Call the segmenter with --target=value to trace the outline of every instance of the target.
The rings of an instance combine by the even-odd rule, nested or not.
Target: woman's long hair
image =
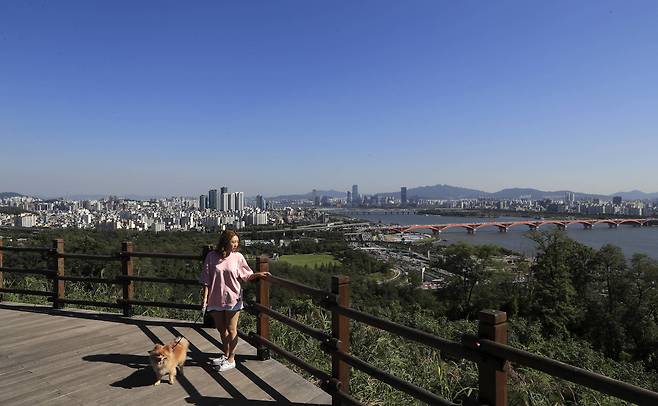
[[[221,258],[225,258],[231,254],[232,250],[231,245],[231,241],[234,236],[240,239],[239,235],[235,231],[231,230],[224,230],[221,234],[218,241],[215,251],[219,254]]]

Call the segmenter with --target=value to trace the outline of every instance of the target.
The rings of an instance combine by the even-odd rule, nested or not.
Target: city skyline
[[[348,2],[325,4],[290,1],[244,4],[132,2],[93,3],[80,1],[49,3],[27,1],[0,3],[0,136],[2,149],[0,191],[49,196],[88,194],[107,195],[197,196],[211,185],[225,185],[249,196],[305,193],[318,188],[346,191],[356,183],[363,195],[441,183],[492,192],[512,186],[608,195],[627,190],[658,191],[658,180],[651,176],[653,157],[658,149],[658,43],[658,4],[646,0],[625,4],[613,1],[555,2],[534,5],[519,1],[493,3],[469,2]]]
[[[629,188],[606,194],[591,193],[583,191],[562,189],[548,190],[542,190],[535,188],[511,187],[493,191],[488,191],[477,189],[465,188],[461,186],[441,184],[434,185],[402,186],[396,190],[360,193],[358,194],[362,196],[387,195],[400,195],[403,188],[410,198],[431,198],[425,193],[417,193],[413,189],[444,188],[462,190],[472,195],[464,199],[474,199],[473,193],[481,193],[481,197],[499,194],[504,192],[522,194],[528,194],[524,191],[538,192],[545,195],[561,196],[565,193],[572,195],[572,200],[576,194],[581,197],[594,197],[599,196],[612,198],[618,195],[623,195],[625,199],[635,200],[652,199],[658,199],[658,192],[644,191]],[[111,193],[71,194],[62,194],[46,195],[42,193],[21,193],[14,191],[0,190],[0,194],[17,193],[21,195],[45,199],[68,198],[75,200],[84,200],[106,198],[113,196],[139,200],[155,198],[157,199],[182,197],[194,200],[202,196],[205,197],[206,204],[210,207],[212,199],[211,195],[214,191],[217,199],[230,188],[222,185],[221,190],[212,188],[205,192],[190,195],[180,194],[163,195],[159,194],[133,194]],[[329,197],[345,197],[350,203],[354,190],[361,187],[357,184],[353,184],[350,190],[340,190],[325,188],[321,189],[315,188],[311,190],[297,193],[280,192],[269,196],[261,193],[249,194],[242,192],[234,192],[229,194],[241,193],[246,198],[252,199],[263,198],[271,199],[286,196],[299,196],[306,195],[308,199],[312,199],[316,196],[321,197],[325,195]],[[445,197],[446,200],[458,199]],[[510,199],[507,197],[499,197],[503,199]]]

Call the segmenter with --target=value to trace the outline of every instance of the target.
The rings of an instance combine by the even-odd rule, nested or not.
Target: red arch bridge
[[[409,225],[401,226],[397,225],[383,228],[391,232],[403,233],[421,229],[430,229],[434,233],[440,233],[443,231],[454,228],[463,228],[469,233],[474,233],[479,229],[489,227],[496,227],[501,232],[506,232],[511,228],[517,226],[527,226],[531,230],[535,230],[546,225],[554,225],[561,229],[565,229],[571,225],[581,225],[586,229],[590,229],[596,225],[602,224],[606,224],[611,228],[616,228],[620,225],[627,224],[638,227],[647,226],[655,219],[575,219],[563,220],[559,219],[543,220],[532,220],[496,222],[464,223],[458,223],[427,225]]]

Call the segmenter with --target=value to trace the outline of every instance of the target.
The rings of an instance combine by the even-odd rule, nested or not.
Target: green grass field
[[[322,265],[328,265],[332,264],[339,265],[340,263],[332,254],[305,254],[285,255],[280,257],[279,260],[296,266],[301,266],[316,267]]]

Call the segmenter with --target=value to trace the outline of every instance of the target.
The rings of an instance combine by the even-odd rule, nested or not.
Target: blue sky
[[[312,1],[195,2],[171,1],[0,1],[0,190],[43,195],[83,194],[197,195],[223,184],[251,195],[306,192],[314,188],[347,190],[356,182],[365,194],[442,183],[493,191],[506,187],[533,187],[609,194],[622,190],[658,191],[655,161],[658,151],[658,2],[652,1]]]

